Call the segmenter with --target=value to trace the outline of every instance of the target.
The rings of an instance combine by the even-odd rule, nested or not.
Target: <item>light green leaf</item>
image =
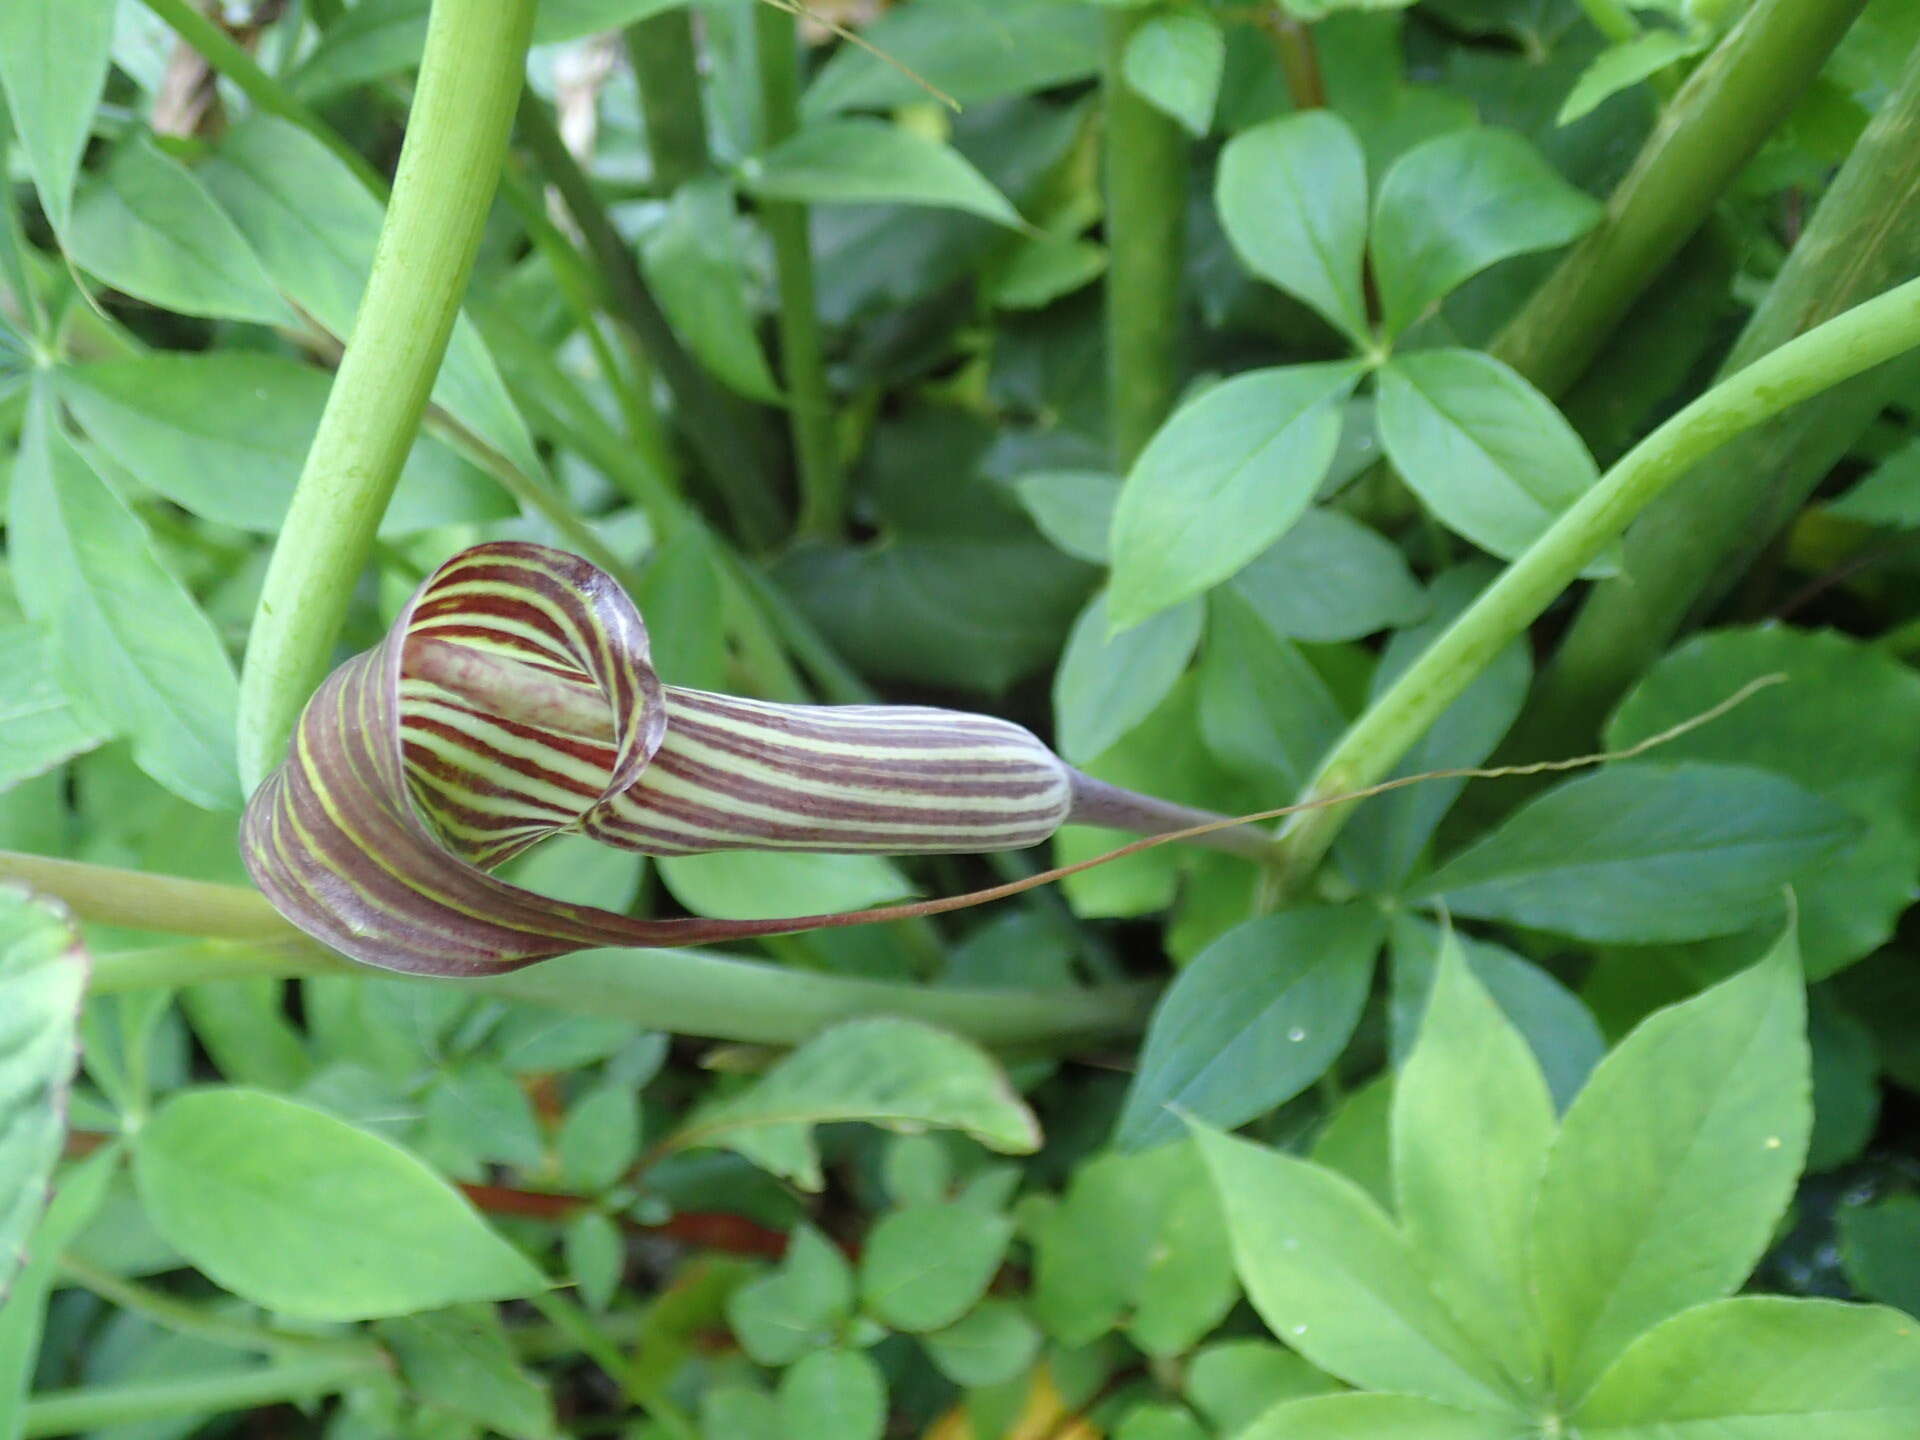
[[[662,858],[657,864],[661,879],[677,900],[696,914],[733,919],[753,919],[859,909],[912,895],[912,886],[890,861],[873,855],[723,851],[708,854]]]
[[[1113,634],[1108,615],[1108,597],[1103,593],[1090,602],[1074,625],[1054,681],[1053,694],[1060,750],[1072,762],[1091,761],[1116,743],[1147,718],[1183,674],[1200,637],[1205,610],[1196,599],[1178,604],[1119,634]]]
[[[820,121],[806,126],[766,155],[745,162],[741,174],[744,187],[760,198],[815,203],[895,203],[957,208],[1018,229],[1024,223],[1007,199],[974,166],[950,146],[880,120],[854,118]]]
[[[1467,279],[1504,258],[1565,245],[1597,224],[1603,207],[1565,182],[1521,136],[1510,131],[1481,127],[1451,132],[1423,143],[1396,160],[1381,183],[1374,210],[1371,247],[1388,333],[1399,333]]]
[[[55,424],[49,391],[35,388],[14,469],[9,534],[13,579],[23,609],[52,635],[55,669],[67,693],[133,743],[136,763],[184,799],[209,809],[237,808],[240,796],[233,754],[237,684],[231,663],[214,629],[180,582],[166,570],[135,514],[97,477]]]
[[[859,1121],[904,1129],[945,1128],[961,1130],[992,1149],[1008,1153],[1029,1153],[1039,1145],[1038,1125],[993,1060],[968,1041],[918,1022],[888,1017],[847,1021],[823,1032],[789,1055],[748,1088],[701,1110],[673,1140],[675,1147],[715,1144],[731,1147],[807,1189],[818,1189],[822,1182],[809,1131],[815,1125],[840,1121]]]
[[[476,1421],[514,1440],[548,1440],[558,1434],[547,1387],[519,1364],[496,1312],[488,1306],[470,1305],[382,1322],[375,1331],[393,1357],[401,1380],[414,1397],[434,1409]]]
[[[1228,578],[1282,535],[1306,509],[1327,472],[1340,438],[1343,404],[1363,372],[1357,364],[1333,363],[1251,370],[1218,385],[1176,411],[1147,444],[1126,479],[1115,512],[1112,538],[1113,568],[1110,609],[1115,628],[1125,629]]]
[[[739,250],[733,190],[725,180],[708,176],[683,185],[674,192],[662,222],[646,236],[642,252],[647,277],[680,338],[717,377],[747,397],[779,404],[781,397],[758,340],[747,292],[748,276]]]
[[[1221,154],[1215,201],[1228,237],[1248,269],[1308,304],[1361,347],[1371,343],[1361,279],[1367,223],[1367,177],[1364,153],[1350,127],[1330,110],[1313,109],[1271,121],[1235,137]]]
[[[278,356],[239,350],[158,353],[137,358],[64,367],[54,373],[59,393],[91,438],[140,482],[201,517],[260,533],[278,533],[331,386],[327,374]],[[443,524],[506,518],[518,509],[500,487],[438,442],[423,435],[416,442],[380,527],[382,535],[397,536]]]
[[[1499,360],[1477,351],[1442,349],[1395,357],[1379,372],[1377,416],[1381,440],[1394,467],[1439,521],[1475,544],[1503,558],[1517,558],[1596,481],[1599,472],[1582,441],[1550,401]],[[1616,562],[1605,558],[1587,567],[1588,576],[1612,573]]]
[[[121,144],[100,176],[81,189],[64,242],[66,253],[81,267],[118,290],[167,309],[186,314],[290,326],[298,323],[244,238],[194,176],[142,135]]]
[[[66,229],[73,186],[108,72],[115,25],[116,0],[9,0],[0,7],[0,82],[27,165],[45,211],[57,232]]]
[[[1205,12],[1168,11],[1149,16],[1134,30],[1123,55],[1122,72],[1129,86],[1198,137],[1208,133],[1225,65],[1226,39],[1219,25]]]
[[[1494,1356],[1524,1392],[1542,1394],[1548,1383],[1540,1340],[1533,1323],[1527,1244],[1536,1191],[1557,1126],[1552,1098],[1533,1052],[1468,966],[1450,932],[1441,942],[1438,970],[1416,1046],[1395,1080],[1391,1130],[1396,1210],[1409,1241],[1424,1263],[1436,1293],[1484,1352]]]
[[[1018,498],[1044,536],[1063,553],[1097,564],[1107,564],[1112,517],[1122,482],[1099,471],[1064,470],[1040,472],[1024,476],[1016,484]]]
[[[974,1388],[1002,1384],[1027,1371],[1038,1352],[1043,1336],[1019,1305],[1007,1300],[987,1299],[955,1324],[921,1338],[929,1357],[942,1374],[960,1386]]]
[[[134,1168],[142,1200],[158,1231],[209,1278],[256,1304],[306,1319],[344,1321],[396,1316],[468,1301],[520,1297],[545,1287],[539,1271],[494,1232],[446,1182],[407,1151],[320,1111],[262,1091],[215,1090],[180,1093],[165,1103],[138,1135]]]
[[[578,1287],[583,1303],[594,1312],[604,1312],[618,1292],[626,1266],[626,1243],[617,1224],[605,1214],[595,1210],[587,1210],[568,1223],[562,1237],[566,1271]]]
[[[1662,1440],[1685,1435],[1713,1435],[1718,1440],[1904,1440],[1920,1431],[1920,1322],[1895,1310],[1822,1300],[1748,1296],[1698,1306],[1673,1317],[1635,1341],[1569,1417],[1579,1434],[1601,1440]]]
[[[820,1351],[801,1360],[781,1377],[778,1395],[785,1440],[881,1440],[887,1417],[887,1392],[884,1377],[875,1362],[862,1352],[847,1350]]]
[[[1780,777],[1747,767],[1633,762],[1564,783],[1527,804],[1482,840],[1451,860],[1413,892],[1416,897],[1441,900],[1457,915],[1502,920],[1600,942],[1645,943],[1696,939],[1745,930],[1774,912],[1782,885],[1829,859],[1858,834],[1858,826],[1841,808]]]
[[[873,1316],[896,1330],[925,1333],[954,1324],[981,1298],[998,1269],[1014,1228],[1006,1216],[983,1214],[975,1207],[952,1202],[909,1206],[884,1215],[869,1234],[861,1255],[860,1286],[864,1305]]]
[[[1705,49],[1710,42],[1706,35],[1673,29],[1653,28],[1606,48],[1584,69],[1557,115],[1556,123],[1564,126],[1584,117],[1613,95],[1651,77],[1677,61]]]
[[[527,1171],[542,1164],[545,1150],[539,1123],[526,1093],[504,1066],[480,1056],[467,1059],[438,1075],[425,1095],[425,1115],[432,1137],[477,1160],[499,1162]]]
[[[555,1147],[562,1175],[570,1187],[595,1195],[615,1184],[638,1159],[642,1123],[638,1097],[633,1087],[610,1080],[586,1092],[570,1106],[558,1134]]]
[[[1535,1216],[1532,1254],[1539,1313],[1562,1397],[1580,1396],[1634,1336],[1689,1306],[1724,1296],[1748,1277],[1793,1193],[1811,1126],[1804,992],[1796,947],[1789,932],[1762,963],[1697,997],[1658,1012],[1640,1025],[1602,1062],[1567,1114],[1549,1157]]]
[[[1222,1436],[1237,1436],[1251,1420],[1282,1402],[1337,1391],[1339,1382],[1313,1368],[1301,1357],[1269,1341],[1258,1339],[1230,1339],[1210,1343],[1192,1356],[1185,1374],[1185,1396]]]
[[[1229,588],[1249,605],[1276,635],[1315,644],[1334,644],[1419,622],[1429,604],[1397,545],[1338,510],[1311,506],[1272,544],[1230,579]]]
[[[793,1230],[786,1255],[775,1270],[733,1290],[727,1301],[727,1321],[749,1356],[762,1365],[783,1366],[835,1343],[852,1309],[854,1291],[853,1272],[841,1252],[814,1228],[803,1224]]]
[[[1385,1394],[1341,1394],[1286,1402],[1267,1411],[1235,1435],[1235,1440],[1529,1440],[1538,1433],[1516,1418],[1478,1412],[1409,1396]]]
[[[81,715],[59,685],[47,634],[34,624],[18,623],[0,625],[0,791],[5,791],[103,743],[109,736],[107,727]]]
[[[1507,1386],[1490,1359],[1483,1356],[1425,1284],[1417,1254],[1374,1201],[1348,1180],[1303,1160],[1196,1125],[1200,1150],[1222,1201],[1241,1279],[1255,1308],[1276,1336],[1320,1368],[1359,1387],[1392,1391],[1477,1409],[1506,1410],[1513,1404]]]
[[[1365,1001],[1382,932],[1379,913],[1370,906],[1307,906],[1248,921],[1222,936],[1182,969],[1156,1008],[1116,1132],[1117,1145],[1141,1149],[1181,1137],[1184,1115],[1228,1128],[1241,1125],[1298,1094],[1317,1079],[1346,1046]]]

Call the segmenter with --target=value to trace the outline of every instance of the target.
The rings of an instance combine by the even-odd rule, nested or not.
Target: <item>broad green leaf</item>
[[[1699,1306],[1675,1316],[1635,1341],[1569,1417],[1579,1434],[1602,1440],[1662,1440],[1687,1435],[1712,1435],[1718,1440],[1904,1440],[1920,1431],[1920,1322],[1895,1310],[1816,1299],[1746,1296]]]
[[[1676,29],[1653,28],[1604,49],[1584,70],[1556,116],[1557,124],[1567,125],[1587,115],[1613,95],[1651,77],[1681,59],[1703,50],[1710,42],[1706,36]]]
[[[794,1228],[786,1254],[776,1269],[735,1289],[727,1299],[727,1321],[749,1356],[762,1365],[783,1366],[835,1343],[852,1310],[854,1294],[853,1272],[841,1252],[814,1228],[804,1224]]]
[[[1632,762],[1564,783],[1535,799],[1416,888],[1415,896],[1442,901],[1457,915],[1497,919],[1599,942],[1642,943],[1698,939],[1747,929],[1774,912],[1782,885],[1829,859],[1858,834],[1858,825],[1839,807],[1780,777],[1747,767]]]
[[[1184,1392],[1188,1400],[1223,1435],[1237,1436],[1250,1421],[1284,1401],[1307,1398],[1339,1389],[1338,1382],[1314,1368],[1297,1355],[1269,1341],[1258,1339],[1230,1339],[1211,1343],[1194,1354],[1186,1369]]]
[[[1280,538],[1233,576],[1228,585],[1278,635],[1313,644],[1340,643],[1420,621],[1429,604],[1400,550],[1381,535],[1338,510],[1310,506]]]
[[[959,1386],[974,1388],[1001,1384],[1027,1372],[1038,1352],[1042,1338],[1039,1330],[1016,1302],[989,1298],[956,1323],[921,1338],[929,1357],[940,1372]]]
[[[1107,564],[1113,513],[1122,483],[1111,476],[1097,471],[1064,470],[1039,472],[1021,477],[1015,488],[1021,502],[1036,525],[1054,546],[1070,556],[1097,564]]]
[[[196,174],[238,228],[279,290],[335,337],[344,340],[350,333],[384,215],[380,204],[336,155],[302,129],[269,115],[256,112],[224,134],[214,156]],[[541,475],[539,455],[476,328],[464,314],[456,321],[431,399],[528,476]]]
[[[525,1296],[544,1288],[540,1272],[496,1234],[445,1181],[407,1151],[320,1111],[268,1093],[235,1089],[186,1092],[169,1099],[140,1132],[135,1151],[135,1174],[145,1207],[160,1233],[198,1268],[227,1289],[266,1308],[313,1320],[347,1321],[395,1316],[464,1302]]]
[[[277,356],[238,350],[157,353],[143,357],[64,367],[54,374],[59,392],[90,438],[144,485],[203,518],[261,533],[278,533],[326,401],[331,379],[321,371]],[[439,525],[505,518],[518,509],[493,482],[431,437],[417,439],[380,529],[391,537]]]
[[[80,714],[59,684],[47,633],[28,623],[0,624],[0,792],[11,788],[103,743],[109,736],[106,727]]]
[[[1228,578],[1282,535],[1305,511],[1327,472],[1340,437],[1343,404],[1362,373],[1356,364],[1335,363],[1254,370],[1219,384],[1174,413],[1147,444],[1128,475],[1115,510],[1112,539],[1113,569],[1110,609],[1115,628],[1127,628]]]
[[[0,83],[24,157],[45,211],[57,232],[66,228],[74,182],[109,68],[116,13],[116,0],[9,0],[0,7]]]
[[[862,1352],[851,1350],[827,1350],[810,1355],[788,1370],[781,1378],[778,1396],[785,1440],[881,1440],[887,1420],[887,1383],[875,1362]]]
[[[1537,1433],[1515,1417],[1491,1414],[1404,1395],[1378,1394],[1339,1394],[1285,1402],[1263,1413],[1235,1435],[1234,1440],[1532,1440]]]
[[[557,1433],[551,1398],[544,1384],[520,1365],[494,1309],[480,1305],[465,1306],[385,1321],[375,1331],[393,1357],[401,1380],[414,1397],[435,1410],[477,1421],[513,1440],[551,1440]]]
[[[1475,350],[1442,349],[1395,357],[1379,372],[1377,413],[1380,437],[1394,467],[1441,523],[1491,553],[1510,560],[1519,556],[1596,481],[1598,470],[1580,438],[1550,402],[1503,362]],[[1614,562],[1602,559],[1587,568],[1588,575],[1612,573]]]
[[[1200,731],[1210,751],[1235,773],[1253,780],[1275,796],[1290,795],[1303,787],[1345,726],[1347,718],[1322,677],[1298,646],[1273,634],[1237,591],[1211,597],[1206,645],[1200,668]]]
[[[0,1306],[0,1440],[18,1440],[22,1432],[22,1409],[33,1380],[40,1351],[48,1298],[60,1273],[60,1257],[75,1242],[101,1208],[123,1157],[117,1143],[66,1169],[27,1244],[27,1263]]]
[[[1208,1334],[1217,1329],[1240,1298],[1240,1287],[1219,1200],[1201,1167],[1193,1165],[1189,1146],[1170,1147],[1187,1158],[1179,1179],[1172,1188],[1132,1294],[1132,1312],[1123,1327],[1127,1340],[1146,1354],[1166,1361],[1186,1354]]]
[[[673,896],[695,914],[721,918],[746,919],[858,909],[911,896],[912,886],[891,861],[876,856],[770,852],[741,850],[660,859],[657,867],[661,878]]]
[[[1046,234],[1020,243],[991,283],[991,303],[1003,309],[1038,310],[1092,282],[1107,270],[1108,250],[1094,241],[1064,235]]]
[[[1911,1314],[1920,1312],[1920,1197],[1899,1194],[1864,1205],[1843,1207],[1837,1216],[1846,1277],[1860,1295],[1901,1308]]]
[[[1506,1411],[1513,1403],[1506,1383],[1426,1285],[1418,1255],[1377,1204],[1351,1182],[1306,1161],[1197,1125],[1200,1150],[1222,1202],[1239,1272],[1251,1302],[1275,1335],[1318,1367],[1354,1385],[1485,1410]]]
[[[1524,1393],[1544,1394],[1549,1382],[1533,1317],[1526,1241],[1536,1192],[1556,1127],[1553,1100],[1531,1049],[1469,967],[1451,933],[1442,939],[1437,972],[1417,1043],[1394,1082],[1391,1133],[1396,1212],[1438,1295],[1483,1352],[1493,1356]]]
[[[298,323],[246,241],[195,176],[141,135],[120,145],[101,174],[80,191],[64,241],[65,251],[78,265],[114,288],[164,308],[186,314],[290,326]]]
[[[51,634],[55,669],[66,692],[131,742],[138,765],[180,796],[207,809],[236,808],[240,797],[233,756],[237,681],[217,633],[180,582],[165,568],[138,518],[92,471],[56,425],[51,394],[35,388],[14,469],[9,540],[14,584],[24,610]]]
[[[716,1144],[733,1148],[807,1189],[821,1188],[819,1161],[808,1133],[813,1125],[844,1121],[864,1121],[885,1127],[957,1129],[1002,1153],[1029,1153],[1039,1145],[1038,1125],[991,1058],[969,1042],[914,1020],[877,1018],[846,1021],[811,1039],[744,1090],[705,1108],[673,1139],[677,1147]]]
[[[1150,16],[1134,30],[1124,51],[1122,72],[1129,86],[1196,136],[1204,136],[1209,129],[1225,65],[1226,39],[1219,25],[1205,12],[1168,11]]]
[[[1226,234],[1248,269],[1308,304],[1361,347],[1372,344],[1361,277],[1367,228],[1368,185],[1364,152],[1349,126],[1330,110],[1313,109],[1271,121],[1235,137],[1221,154],[1215,199]]]
[[[1383,931],[1378,914],[1371,906],[1308,906],[1248,921],[1213,943],[1181,971],[1155,1010],[1117,1131],[1118,1145],[1141,1149],[1181,1137],[1184,1115],[1224,1127],[1238,1126],[1290,1099],[1315,1081],[1347,1045],[1365,1000]]]
[[[72,919],[62,907],[11,884],[0,888],[0,1174],[8,1177],[0,1193],[0,1302],[4,1299],[20,1266],[30,1257],[29,1242],[42,1213],[50,1177],[60,1156],[66,1129],[67,1096],[78,1058],[77,1021],[87,982],[88,961]]]
[[[1823,507],[1826,514],[1865,524],[1903,529],[1920,526],[1920,438],[1896,450],[1843,495]]]
[[[1805,1152],[1811,1121],[1804,988],[1791,932],[1762,963],[1697,997],[1658,1012],[1640,1025],[1602,1062],[1568,1112],[1548,1160],[1534,1219],[1532,1255],[1538,1308],[1562,1397],[1580,1396],[1634,1336],[1687,1307],[1727,1295],[1749,1275],[1791,1197]]]
[[[981,1214],[974,1206],[951,1202],[911,1206],[885,1214],[869,1233],[861,1254],[860,1285],[863,1303],[870,1314],[896,1330],[927,1333],[954,1324],[982,1297],[997,1271],[1014,1229],[1005,1216]]]
[[[748,276],[738,245],[736,214],[731,186],[715,176],[681,185],[673,194],[662,222],[646,236],[642,252],[646,273],[661,304],[682,340],[717,377],[747,397],[778,404],[780,395],[757,338],[747,292]]]
[[[1107,593],[1090,602],[1074,626],[1054,681],[1053,693],[1059,748],[1070,761],[1083,762],[1096,758],[1138,726],[1168,694],[1185,670],[1199,640],[1205,611],[1198,600],[1188,600],[1118,634],[1112,633]]]
[[[1603,213],[1600,204],[1566,183],[1519,134],[1495,128],[1471,128],[1439,136],[1404,154],[1385,174],[1375,203],[1370,245],[1388,333],[1397,334],[1469,278],[1502,259],[1565,245],[1591,228]]]
[[[860,30],[872,49],[850,45],[837,46],[802,97],[802,113],[809,118],[852,109],[885,110],[926,101],[927,93],[915,76],[945,92],[963,106],[1076,81],[1094,74],[1100,66],[1102,38],[1101,18],[1092,7],[1060,4],[1058,0],[917,0],[914,4],[890,8]]]
[[[820,203],[910,204],[957,208],[1018,229],[1023,222],[1008,200],[966,159],[949,146],[893,124],[873,119],[853,118],[813,122],[763,156],[745,162],[740,173],[745,188],[764,199]]]

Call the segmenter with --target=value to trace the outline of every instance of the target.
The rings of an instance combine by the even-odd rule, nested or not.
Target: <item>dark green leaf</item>
[[[1825,506],[1826,514],[1871,525],[1905,529],[1920,526],[1920,439],[1899,448],[1843,495]]]
[[[1909,1314],[1920,1312],[1920,1196],[1900,1195],[1841,1209],[1838,1218],[1843,1262],[1847,1278],[1860,1295],[1898,1307]]]
[[[1015,228],[1023,223],[1011,204],[972,164],[949,146],[890,123],[868,119],[835,119],[810,123],[766,155],[746,162],[740,174],[745,188],[762,198],[817,203],[897,203],[957,208]]]
[[[1338,510],[1310,506],[1280,538],[1233,576],[1229,585],[1277,635],[1314,644],[1339,643],[1419,621],[1429,604],[1398,548],[1376,532]]]

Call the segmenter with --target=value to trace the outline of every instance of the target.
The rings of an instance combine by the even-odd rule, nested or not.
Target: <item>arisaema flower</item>
[[[487,975],[586,947],[680,945],[871,921],[956,907],[970,898],[772,920],[640,919],[537,895],[489,873],[544,839],[566,832],[651,855],[685,855],[740,848],[900,854],[991,851],[1037,845],[1069,821],[1160,834],[1221,818],[1114,788],[1072,769],[1025,728],[1000,719],[928,707],[783,705],[663,685],[650,664],[647,630],[631,600],[608,574],[572,554],[525,543],[491,543],[462,552],[423,582],[380,645],[340,666],[306,705],[285,763],[254,793],[242,825],[242,851],[254,880],[289,921],[346,956],[389,969],[440,975]],[[1204,838],[1225,848],[1251,853],[1263,842],[1250,830],[1223,830]]]

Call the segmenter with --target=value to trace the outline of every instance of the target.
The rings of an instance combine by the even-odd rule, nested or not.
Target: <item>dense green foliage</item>
[[[0,514],[0,1436],[929,1440],[1906,1440],[1920,1429],[1920,703],[1920,12],[1907,0],[909,0],[790,11],[754,0],[0,0]],[[1289,818],[1263,862],[1178,846],[1148,849],[986,908],[694,952],[589,952],[480,982],[406,979],[347,964],[292,932],[243,884],[238,815],[320,675],[378,640],[424,576],[461,549],[505,538],[577,551],[628,585],[667,683],[782,701],[933,703],[1017,719],[1095,778],[1235,815],[1433,771],[1459,772]],[[519,885],[629,915],[755,918],[853,909],[1031,875],[1038,858],[721,853],[651,861],[565,836],[511,862]],[[1069,826],[1051,854],[1087,860],[1129,837]]]

